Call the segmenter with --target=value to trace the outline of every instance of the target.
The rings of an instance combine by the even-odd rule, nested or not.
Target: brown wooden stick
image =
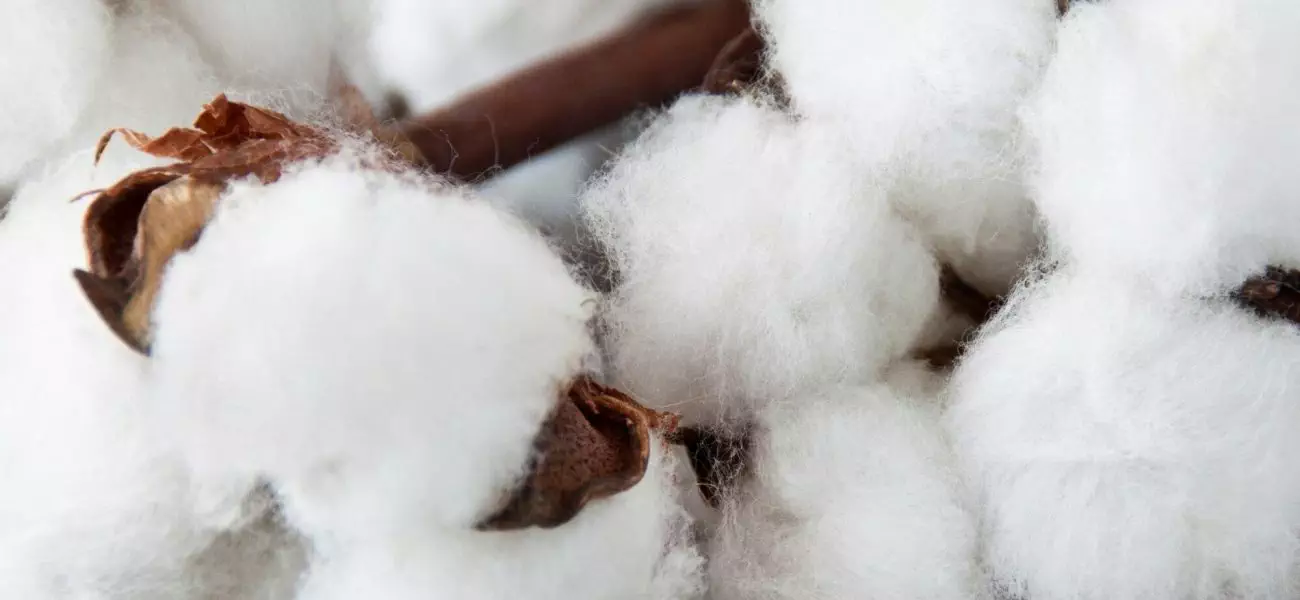
[[[397,123],[396,128],[420,150],[428,166],[435,172],[466,181],[478,180],[613,122],[641,108],[658,106],[701,84],[722,49],[748,27],[750,19],[747,3],[742,0],[714,0],[662,12],[607,38],[548,60],[465,96],[442,109]]]

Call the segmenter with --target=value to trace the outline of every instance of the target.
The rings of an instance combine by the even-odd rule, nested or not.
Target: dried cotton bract
[[[589,224],[610,254],[621,285],[610,300],[606,317],[614,380],[651,405],[683,412],[688,420],[728,420],[817,384],[868,381],[887,362],[906,352],[937,304],[937,267],[911,227],[894,214],[870,179],[855,176],[825,131],[792,122],[787,116],[753,99],[685,98],[653,125],[584,196]]]
[[[1021,185],[1022,149],[1018,142],[1017,108],[1033,86],[1051,49],[1057,7],[1052,0],[981,0],[957,2],[942,0],[759,0],[756,10],[772,50],[771,64],[784,78],[795,109],[803,116],[832,123],[850,143],[856,155],[868,164],[886,163],[897,179],[889,197],[920,226],[943,259],[986,292],[1003,292],[1036,245],[1032,208]]]
[[[833,390],[764,412],[747,483],[738,487],[724,507],[723,522],[709,549],[711,590],[718,600],[829,600],[891,598],[926,600],[967,600],[980,597],[981,581],[975,560],[975,522],[959,497],[959,484],[939,422],[934,398],[912,398],[882,384],[868,387]]]
[[[969,353],[952,382],[951,432],[971,483],[982,496],[987,561],[1002,584],[1023,596],[1038,600],[1294,598],[1300,567],[1300,478],[1293,461],[1300,449],[1300,406],[1294,399],[1300,384],[1300,330],[1287,321],[1262,321],[1226,303],[1163,299],[1147,290],[1102,275],[1065,272],[1030,290]]]
[[[1062,28],[1059,53],[1028,116],[1041,153],[1038,200],[1057,254],[1126,279],[1149,282],[1165,294],[1219,294],[1269,265],[1300,266],[1300,205],[1294,199],[1300,178],[1292,160],[1300,153],[1300,128],[1294,116],[1300,97],[1300,5],[1282,0],[1135,0],[1076,5]]]

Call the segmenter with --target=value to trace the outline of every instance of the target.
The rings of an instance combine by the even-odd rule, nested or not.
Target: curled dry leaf
[[[229,100],[223,93],[206,105],[191,128],[174,128],[156,137],[128,129],[111,129],[98,141],[95,156],[97,162],[113,137],[119,135],[134,148],[158,157],[177,159],[175,164],[136,171],[95,196],[83,223],[89,268],[74,275],[92,304],[114,332],[131,347],[147,355],[150,339],[150,313],[165,268],[171,257],[196,243],[229,180],[251,176],[269,184],[279,179],[286,164],[324,157],[337,151],[339,145],[322,130],[292,121],[282,114]],[[375,165],[376,168],[404,168],[396,163]]]
[[[599,384],[588,377],[579,377],[562,393],[556,408],[536,438],[534,460],[529,473],[500,509],[478,524],[480,530],[509,530],[533,527],[553,528],[571,520],[589,503],[630,489],[642,479],[647,469],[653,440],[651,431],[657,429],[668,433],[675,429],[678,417],[644,407],[622,392]]]

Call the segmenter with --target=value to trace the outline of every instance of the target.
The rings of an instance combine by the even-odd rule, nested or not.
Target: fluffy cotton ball
[[[241,513],[230,509],[246,490],[214,489],[200,499],[190,487],[185,471],[152,427],[145,404],[144,360],[124,346],[101,320],[72,277],[72,269],[86,264],[80,223],[88,201],[68,202],[74,195],[112,183],[121,174],[149,163],[110,161],[92,168],[89,152],[82,152],[21,189],[0,226],[0,272],[7,290],[0,317],[0,471],[4,473],[4,493],[0,495],[0,597],[39,600],[82,598],[147,600],[186,597],[197,592],[195,578],[201,574],[188,563]],[[204,575],[218,575],[225,565],[213,565]]]
[[[587,506],[574,520],[556,529],[489,533],[423,524],[413,514],[410,528],[399,536],[350,538],[347,543],[325,549],[328,554],[305,583],[300,600],[342,600],[361,597],[382,597],[387,599],[460,598],[468,600],[490,600],[502,598],[687,600],[701,593],[701,559],[691,543],[690,534],[669,484],[672,462],[656,449],[645,478],[631,490]]]
[[[1300,448],[1300,407],[1294,400],[1300,385],[1300,333],[1292,323],[1264,321],[1228,304],[1164,299],[1150,289],[1100,276],[1064,272],[1030,290],[968,354],[953,379],[950,428],[970,482],[982,495],[988,561],[1003,585],[1037,600],[1171,598],[1294,598],[1300,578],[1300,479],[1292,463]]]
[[[1033,230],[1033,212],[1020,183],[1021,152],[1015,111],[1036,80],[1051,47],[1056,9],[1053,0],[979,0],[957,4],[944,0],[760,0],[756,9],[772,48],[771,64],[782,74],[797,110],[810,117],[835,122],[867,163],[891,160],[900,180],[890,197],[920,225],[944,258],[986,291],[1005,289],[1037,242]]]
[[[1294,232],[1300,220],[1300,205],[1290,200],[1300,181],[1290,159],[1300,151],[1300,131],[1293,114],[1300,97],[1300,5],[1282,0],[1211,0],[1189,3],[1172,0],[1139,0],[1077,5],[1061,32],[1060,49],[1028,118],[1041,149],[1038,203],[1061,254],[1134,279],[1153,282],[1161,291],[1203,293],[1233,286],[1271,261],[1300,266],[1300,239]]]
[[[5,82],[6,89],[0,100],[0,182],[11,180],[31,161],[40,157],[72,129],[81,110],[89,103],[97,76],[108,53],[112,22],[108,9],[102,0],[11,0],[4,5],[5,18],[0,21],[0,81]]]
[[[268,475],[305,521],[357,518],[378,531],[401,531],[410,525],[406,515],[421,514],[432,523],[466,526],[484,516],[522,471],[542,422],[592,346],[585,327],[591,300],[540,238],[510,218],[452,189],[430,182],[359,170],[351,159],[340,158],[290,174],[272,186],[239,184],[230,192],[194,251],[175,257],[155,311],[154,371],[157,404],[201,475],[223,477]]]
[[[935,398],[910,397],[883,385],[830,391],[765,413],[757,435],[749,480],[725,507],[723,523],[710,548],[710,588],[718,600],[828,600],[896,598],[969,600],[983,588],[975,559],[975,522],[962,501],[950,450],[943,437]]]
[[[610,254],[622,283],[609,302],[606,318],[613,371],[618,382],[651,404],[685,412],[692,419],[728,418],[799,391],[807,385],[868,380],[882,365],[905,352],[935,308],[938,295],[936,265],[911,228],[890,210],[880,189],[869,178],[856,176],[823,129],[794,123],[784,115],[753,100],[698,97],[683,100],[660,118],[586,195],[584,201],[590,225]]]

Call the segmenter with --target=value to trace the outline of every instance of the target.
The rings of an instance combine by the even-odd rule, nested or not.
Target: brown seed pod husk
[[[167,264],[176,253],[189,249],[197,241],[230,180],[252,176],[267,184],[278,180],[287,164],[326,156],[338,150],[337,144],[321,130],[294,122],[279,113],[228,100],[223,93],[205,106],[191,128],[174,128],[156,137],[128,129],[112,129],[101,137],[94,156],[97,162],[113,137],[119,135],[134,148],[154,156],[177,159],[177,163],[131,173],[106,190],[96,192],[83,224],[89,269],[74,274],[91,303],[113,331],[133,349],[147,354],[151,335],[150,313]]]
[[[1279,318],[1300,325],[1300,270],[1269,266],[1262,275],[1248,279],[1234,294],[1234,299],[1242,306],[1265,318]]]
[[[513,530],[531,527],[554,528],[570,521],[589,503],[617,494],[634,486],[645,476],[653,442],[652,430],[672,431],[676,427],[677,416],[646,408],[618,390],[600,385],[588,377],[580,377],[570,385],[536,438],[534,458],[529,473],[500,508],[477,525],[480,530]]]

